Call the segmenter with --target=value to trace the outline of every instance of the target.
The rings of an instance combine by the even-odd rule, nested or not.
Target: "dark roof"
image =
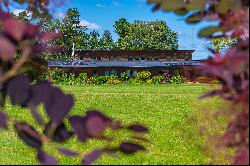
[[[75,61],[49,61],[49,66],[52,67],[62,67],[66,68],[70,67],[70,68],[74,67],[74,68],[78,67],[83,68],[89,67],[93,68],[100,67],[136,67],[134,68],[143,67],[171,67],[190,66],[194,66],[201,65],[201,63],[197,61],[169,61],[165,62],[155,61],[142,61],[144,60],[138,61],[94,61],[86,62],[79,60]]]
[[[89,50],[77,49],[76,48],[75,53],[79,53],[83,55],[90,55],[94,56],[103,55],[112,55],[117,56],[128,55],[132,56],[143,55],[157,55],[155,56],[162,55],[168,55],[166,56],[177,54],[177,55],[186,54],[191,54],[196,50]]]

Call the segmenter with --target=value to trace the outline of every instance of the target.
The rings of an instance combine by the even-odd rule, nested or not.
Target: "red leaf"
[[[60,33],[52,32],[45,32],[47,33],[42,33],[40,37],[40,39],[43,43],[47,43],[48,41],[56,39],[62,36],[61,35]]]
[[[0,36],[0,59],[4,61],[7,61],[11,59],[12,57],[13,59],[13,57],[16,52],[16,48],[14,44],[7,38],[3,36]]]
[[[25,22],[19,20],[13,19],[8,19],[5,21],[4,22],[3,26],[6,32],[14,39],[18,41],[20,41],[24,35],[26,31],[27,25]]]

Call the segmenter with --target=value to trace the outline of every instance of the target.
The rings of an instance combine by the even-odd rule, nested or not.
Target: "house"
[[[63,68],[63,71],[67,73],[72,72],[77,74],[83,72],[88,74],[88,76],[97,75],[119,75],[123,72],[127,72],[130,77],[135,76],[137,72],[142,71],[150,71],[154,75],[162,74],[165,72],[169,72],[173,74],[177,74],[182,72],[183,67],[193,67],[198,66],[202,63],[192,60],[192,54],[195,50],[163,50],[159,51],[125,50],[87,50],[75,49],[75,56],[74,60],[68,61],[49,61],[49,68],[52,69],[55,67]]]

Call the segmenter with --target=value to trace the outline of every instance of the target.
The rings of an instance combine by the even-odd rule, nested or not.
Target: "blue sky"
[[[115,34],[113,29],[113,25],[115,21],[122,17],[126,18],[129,22],[133,22],[135,20],[139,20],[152,21],[158,19],[166,21],[168,26],[174,31],[179,32],[179,49],[195,49],[195,52],[192,59],[203,59],[207,58],[210,53],[207,49],[209,41],[207,40],[198,38],[197,34],[200,28],[216,23],[210,22],[203,22],[199,24],[189,25],[184,22],[183,17],[176,16],[172,13],[162,12],[164,11],[151,12],[152,6],[146,3],[146,0],[73,0],[72,2],[70,1],[63,6],[53,11],[53,15],[58,18],[63,17],[65,14],[68,8],[77,8],[81,16],[82,24],[88,26],[92,30],[97,30],[101,33],[105,30],[109,30],[112,32],[114,39],[117,39],[117,35]]]

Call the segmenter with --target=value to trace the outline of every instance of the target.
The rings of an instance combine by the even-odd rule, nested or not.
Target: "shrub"
[[[138,72],[136,77],[137,79],[142,81],[142,83],[146,83],[146,81],[150,78],[151,74],[149,71],[141,71],[143,72]]]
[[[178,75],[173,75],[171,78],[170,83],[179,84],[183,83],[182,78],[182,76]]]
[[[152,79],[152,84],[158,84],[162,83],[162,82],[164,79],[164,77],[159,75],[157,76],[153,76]]]
[[[60,84],[62,76],[62,69],[58,68],[54,68],[51,72],[52,83],[55,84]]]
[[[88,76],[87,78],[87,73],[80,73],[76,79],[77,86],[78,85],[86,85],[87,84]]]
[[[123,81],[119,80],[120,79],[116,76],[112,76],[108,77],[106,84],[115,85],[115,84],[119,84]]]
[[[70,73],[69,76],[68,80],[68,84],[66,85],[77,85],[77,81],[74,73]]]
[[[90,78],[92,79],[88,79],[91,81],[90,84],[97,85],[101,85],[106,83],[108,79],[108,76],[101,76],[95,75]]]
[[[129,77],[127,73],[128,72],[124,72],[120,74],[120,77],[122,81],[128,81]]]
[[[171,74],[169,72],[165,72],[163,75],[163,77],[164,77],[162,82],[165,83],[170,83],[171,78]]]
[[[136,78],[130,78],[128,81],[129,84],[141,84],[144,83],[140,80]]]

